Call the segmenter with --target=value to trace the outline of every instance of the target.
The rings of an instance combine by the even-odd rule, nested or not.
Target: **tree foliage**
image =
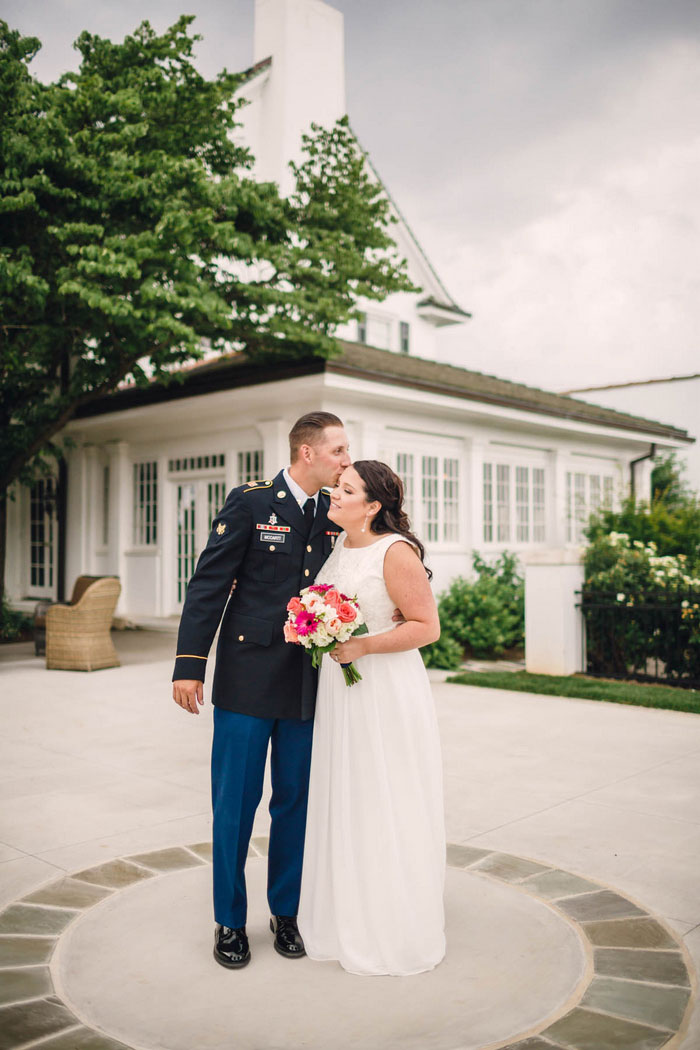
[[[275,184],[256,182],[250,175],[252,158],[234,137],[242,77],[225,71],[208,81],[193,66],[192,18],[184,17],[160,36],[145,22],[120,44],[84,32],[75,44],[81,58],[79,70],[45,86],[31,76],[28,65],[40,44],[0,23],[0,100],[4,117],[0,134],[0,428],[0,494],[31,465],[80,406],[114,389],[121,381],[171,380],[178,365],[201,355],[203,344],[216,350],[243,350],[250,359],[333,354],[335,327],[352,317],[355,294],[381,299],[393,291],[412,289],[389,235],[389,204],[369,177],[345,119],[331,129],[314,128],[305,141],[306,158],[296,169],[297,193],[283,200]]]
[[[591,517],[585,534],[594,546],[611,534],[620,533],[628,536],[631,543],[653,544],[660,556],[683,556],[690,571],[700,576],[700,498],[690,490],[684,480],[682,470],[672,454],[657,461],[652,476],[652,503],[637,502],[632,498],[626,499],[618,510],[603,508]]]

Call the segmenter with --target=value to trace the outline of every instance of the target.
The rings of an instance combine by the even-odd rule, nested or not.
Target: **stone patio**
[[[400,1047],[437,1050],[644,1050],[700,1048],[695,972],[700,952],[700,720],[691,715],[449,685],[434,673],[434,692],[443,738],[448,839],[447,958],[435,971],[412,978],[362,978],[347,974],[338,965],[283,961],[273,952],[264,901],[267,810],[261,805],[248,858],[252,964],[242,972],[223,971],[212,960],[208,762],[211,709],[189,718],[169,700],[171,635],[128,631],[115,637],[125,666],[91,674],[45,671],[27,645],[0,649],[4,733],[0,759],[0,1049],[132,1050],[257,1050]]]

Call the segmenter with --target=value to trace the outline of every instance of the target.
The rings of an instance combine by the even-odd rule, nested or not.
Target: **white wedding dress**
[[[443,894],[445,871],[445,842],[441,752],[431,687],[418,649],[363,657],[355,664],[363,679],[351,687],[345,685],[341,667],[326,655],[320,670],[314,730],[304,861],[298,923],[309,958],[320,961],[337,960],[349,973],[407,975],[433,969],[445,955]],[[315,582],[331,583],[347,595],[357,597],[371,635],[395,629],[393,604],[383,580],[383,562],[387,547],[403,538],[393,533],[364,548],[345,548],[343,532]]]

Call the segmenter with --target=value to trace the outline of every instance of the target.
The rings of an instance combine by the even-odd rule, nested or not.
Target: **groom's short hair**
[[[320,440],[325,429],[334,426],[343,427],[342,419],[329,412],[318,411],[305,414],[296,421],[289,433],[290,457],[290,463],[295,461],[302,445],[316,445]]]

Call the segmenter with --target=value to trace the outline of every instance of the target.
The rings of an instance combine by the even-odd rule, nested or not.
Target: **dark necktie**
[[[307,538],[310,534],[314,519],[315,513],[315,502],[313,498],[308,498],[304,505],[303,509],[305,525],[305,534]]]

